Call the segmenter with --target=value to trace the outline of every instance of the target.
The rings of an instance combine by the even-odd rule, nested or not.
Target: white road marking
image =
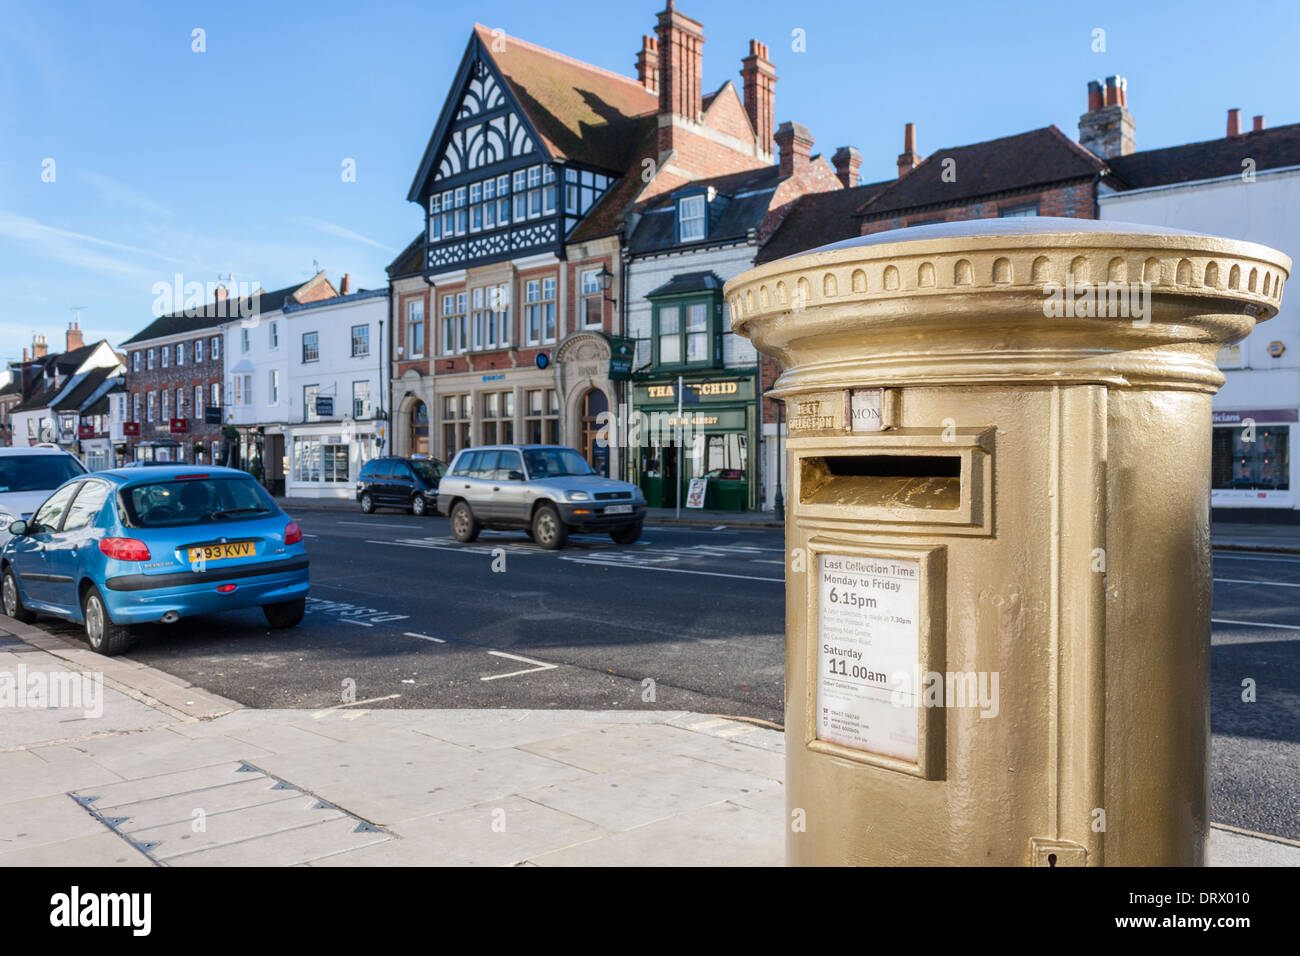
[[[359,626],[372,627],[375,626],[370,623],[356,620],[346,617],[338,617],[337,619],[346,623],[351,623]]]
[[[334,523],[341,525],[346,525],[376,528],[395,528],[405,530],[419,530],[420,526],[415,524],[409,525],[401,525],[389,523],[382,523],[367,521],[353,521],[341,520]]]
[[[405,632],[403,635],[430,641],[437,643],[447,643],[447,641],[443,639],[413,632]]]
[[[618,564],[606,561],[572,558],[566,558],[574,562],[611,567],[617,567],[635,570],[643,570],[676,573],[680,573],[755,581],[762,581],[780,583],[784,583],[784,578],[757,577],[752,575],[730,574],[719,572],[629,564]]]
[[[1229,553],[1211,549],[1215,560],[1226,559],[1261,561],[1270,561],[1280,563],[1295,563],[1300,562],[1300,556],[1295,556],[1274,552]]]
[[[543,671],[557,668],[558,665],[545,663],[520,656],[494,650],[487,652],[492,655],[538,666],[503,674],[480,677],[481,682],[505,678]]]
[[[1280,582],[1264,580],[1248,579],[1239,579],[1213,578],[1214,582],[1229,583],[1256,584],[1261,585],[1300,588],[1300,583],[1294,582]]]
[[[1258,622],[1211,618],[1212,623],[1239,625],[1296,630],[1300,631],[1300,625],[1293,625],[1262,622]]]

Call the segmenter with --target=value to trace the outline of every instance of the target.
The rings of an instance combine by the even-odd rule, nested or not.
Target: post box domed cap
[[[1154,349],[1181,354],[1188,387],[1215,389],[1223,382],[1213,360],[1218,348],[1245,337],[1257,322],[1276,316],[1292,264],[1289,256],[1263,245],[1150,225],[1049,217],[1012,217],[921,225],[857,237],[759,266],[725,283],[732,330],[753,340],[760,351],[777,356],[786,367],[785,386],[836,354],[846,359],[859,352],[864,363],[897,365],[886,378],[919,382],[935,380],[920,373],[926,355],[937,373],[939,354],[989,364],[991,354],[1002,353],[998,365],[1009,374],[1056,354],[1058,377],[1063,366],[1079,371],[1079,380],[1114,379],[1105,369],[1116,365],[1097,356]],[[1130,302],[1142,311],[1137,322],[1127,309]],[[1111,313],[1097,309],[1108,296]],[[1171,360],[1155,360],[1168,370]]]

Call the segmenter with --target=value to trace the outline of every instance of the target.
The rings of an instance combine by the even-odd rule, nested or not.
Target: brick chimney
[[[904,150],[897,158],[898,175],[900,179],[921,163],[921,158],[916,149],[915,123],[906,123],[905,127]]]
[[[861,156],[858,150],[851,146],[842,146],[836,150],[832,157],[832,161],[837,177],[845,188],[853,188],[858,185]]]
[[[350,286],[350,274],[345,273],[341,280],[340,289],[340,295],[345,296],[349,294]]]
[[[800,124],[787,121],[781,124],[775,135],[779,158],[779,175],[783,179],[799,173],[806,168],[810,160],[811,150],[814,140],[808,129]]]
[[[69,327],[65,334],[65,351],[69,352],[84,346],[84,342],[83,335],[78,322],[74,321],[69,323]]]
[[[1131,113],[1127,109],[1127,79],[1116,74],[1102,81],[1088,81],[1088,110],[1079,120],[1079,143],[1103,159],[1132,154],[1136,150],[1135,123]]]
[[[637,80],[650,92],[658,94],[659,90],[659,53],[658,42],[656,38],[648,35],[642,35],[642,50],[637,54],[636,61]]]
[[[1240,109],[1236,108],[1232,108],[1227,111],[1227,132],[1226,134],[1228,138],[1235,138],[1241,136],[1240,121]]]
[[[769,153],[773,152],[774,118],[774,89],[777,78],[774,67],[768,58],[768,46],[752,38],[749,43],[749,55],[742,60],[741,74],[743,85],[743,95],[745,110],[755,131],[756,141],[763,151]]]
[[[45,357],[48,353],[47,341],[44,335],[37,334],[33,336],[32,357],[33,360]]]
[[[1262,115],[1256,115],[1253,119],[1253,132],[1259,132],[1265,130],[1265,117]]]
[[[658,38],[659,110],[661,118],[674,115],[684,117],[693,122],[698,121],[702,113],[702,46],[704,39],[702,24],[675,11],[674,0],[668,0],[667,8],[658,14],[656,33]]]

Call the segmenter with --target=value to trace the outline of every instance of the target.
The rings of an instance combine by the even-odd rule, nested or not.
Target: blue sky
[[[182,274],[187,281],[212,281],[219,273],[274,289],[308,278],[317,260],[333,280],[350,271],[355,289],[382,286],[385,266],[421,228],[420,210],[404,198],[475,20],[617,72],[630,73],[642,33],[650,33],[664,0],[443,3],[328,2],[116,3],[0,0],[0,359],[17,358],[37,331],[61,350],[64,330],[79,305],[86,338],[119,342],[150,322],[154,283]],[[777,121],[793,119],[811,128],[819,153],[850,143],[862,151],[864,180],[892,177],[905,123],[916,122],[921,154],[1055,123],[1072,137],[1086,105],[1086,81],[1116,73],[1127,77],[1139,149],[1221,137],[1228,107],[1266,115],[1271,126],[1300,121],[1299,4],[1210,2],[1097,4],[1025,2],[848,3],[682,0],[678,8],[705,24],[704,84],[707,91],[736,76],[750,36],[768,42],[777,70]],[[206,53],[192,52],[193,29],[206,31]],[[344,159],[356,163],[356,182],[341,180]],[[1091,49],[1097,28],[1105,30],[1105,53]],[[54,160],[54,182],[41,181],[46,159]],[[793,51],[795,30],[803,31],[804,51]]]

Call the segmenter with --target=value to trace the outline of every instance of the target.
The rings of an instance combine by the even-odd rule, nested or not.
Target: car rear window
[[[12,493],[51,490],[71,479],[85,473],[85,469],[72,456],[59,454],[0,455],[0,493]]]
[[[433,460],[427,459],[425,460],[415,460],[411,462],[411,466],[422,479],[430,483],[437,483],[445,472],[445,466],[440,462]]]
[[[279,513],[279,508],[265,490],[253,478],[215,477],[166,480],[132,485],[122,490],[121,498],[124,521],[132,527],[164,527],[222,523],[261,518]]]

